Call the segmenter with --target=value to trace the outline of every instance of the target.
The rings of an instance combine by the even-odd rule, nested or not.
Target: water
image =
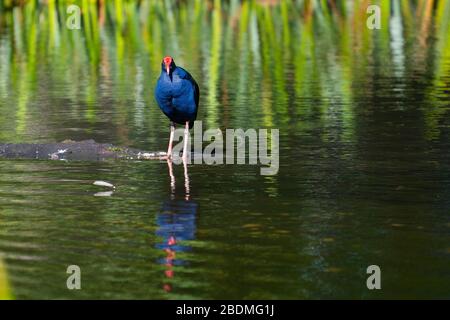
[[[402,2],[402,7],[383,5],[382,29],[374,32],[364,27],[366,15],[348,1],[347,17],[294,4],[269,6],[225,1],[222,6],[190,3],[164,11],[161,5],[144,1],[140,12],[127,5],[123,31],[109,20],[102,26],[94,25],[91,39],[84,30],[74,32],[62,27],[53,28],[46,6],[33,15],[29,5],[0,13],[0,142],[45,142],[88,139],[151,150],[165,150],[168,136],[168,121],[155,105],[153,90],[163,55],[168,53],[193,74],[202,89],[199,116],[206,128],[278,128],[280,132],[280,169],[276,176],[261,176],[259,166],[239,165],[188,165],[189,182],[186,186],[182,166],[174,166],[176,185],[173,191],[166,161],[63,162],[59,161],[0,160],[0,253],[7,269],[11,289],[15,298],[102,298],[175,299],[179,298],[288,299],[321,298],[449,298],[450,281],[450,159],[447,114],[449,110],[450,57],[448,49],[449,4],[439,1],[433,11]],[[382,291],[368,291],[366,268],[375,263],[382,270]],[[67,266],[79,265],[82,272],[82,290],[67,290]],[[109,181],[117,187],[108,194],[109,189],[92,185],[95,180]]]

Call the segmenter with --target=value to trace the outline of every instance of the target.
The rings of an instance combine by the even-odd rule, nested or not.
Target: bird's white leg
[[[167,159],[171,159],[172,157],[172,153],[173,143],[175,127],[173,122],[171,122],[170,125],[170,135],[168,148],[167,155]]]
[[[188,158],[188,151],[190,154],[190,149],[189,151],[187,150],[188,146],[189,132],[189,122],[187,121],[185,125],[184,139],[183,154],[183,162],[187,162]]]
[[[169,172],[170,179],[171,193],[173,196],[175,193],[175,177],[173,173],[172,159],[167,159],[168,168]]]
[[[185,200],[189,200],[190,194],[190,184],[188,172],[187,163],[186,161],[183,161],[184,170],[185,186]]]

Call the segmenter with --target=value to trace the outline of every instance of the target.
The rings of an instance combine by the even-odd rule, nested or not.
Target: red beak
[[[170,65],[172,64],[173,60],[170,56],[166,56],[165,58],[164,56],[163,62],[164,62],[167,74],[168,75],[170,75]]]

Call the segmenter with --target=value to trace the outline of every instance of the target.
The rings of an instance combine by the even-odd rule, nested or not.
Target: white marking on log
[[[93,184],[93,185],[107,187],[111,188],[115,188],[116,187],[112,184],[108,182],[102,181],[95,181]]]

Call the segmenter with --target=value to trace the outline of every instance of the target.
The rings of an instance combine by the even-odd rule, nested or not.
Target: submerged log
[[[115,146],[107,143],[98,143],[93,140],[78,141],[66,140],[59,143],[41,143],[33,144],[25,143],[13,144],[9,143],[3,144],[0,143],[0,158],[13,159],[29,159],[52,160],[67,160],[90,161],[98,161],[112,159],[137,160],[161,160],[166,156],[166,152],[149,152],[133,148]]]

